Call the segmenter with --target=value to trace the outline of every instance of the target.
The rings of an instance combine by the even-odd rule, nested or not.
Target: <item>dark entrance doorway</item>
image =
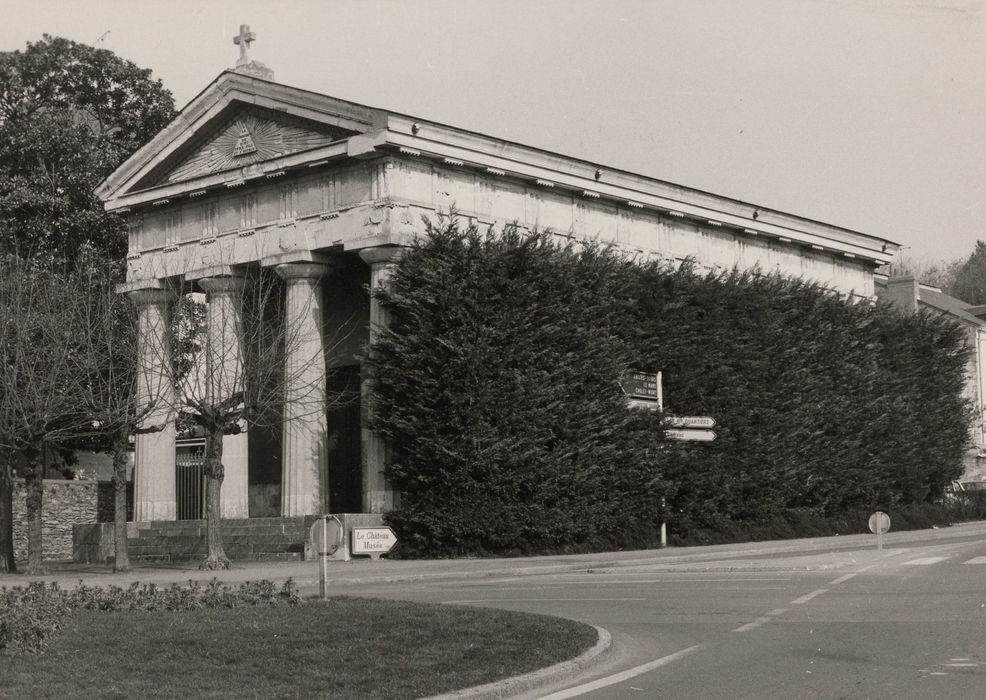
[[[361,432],[360,409],[360,369],[358,365],[330,368],[327,373],[327,452],[329,491],[328,496],[328,512],[333,513],[359,513],[362,509]]]

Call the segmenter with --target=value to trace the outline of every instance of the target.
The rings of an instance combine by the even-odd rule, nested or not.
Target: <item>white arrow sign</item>
[[[674,440],[697,441],[711,442],[717,438],[717,434],[711,430],[685,429],[667,429],[665,433],[666,438]]]
[[[710,429],[716,427],[716,421],[714,418],[705,416],[665,416],[661,421],[666,425],[673,428],[695,428]]]
[[[377,556],[389,552],[398,541],[396,535],[389,527],[352,527],[352,554],[368,554],[372,556]]]

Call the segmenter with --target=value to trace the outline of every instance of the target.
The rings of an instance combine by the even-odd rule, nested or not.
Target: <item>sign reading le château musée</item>
[[[356,555],[365,554],[378,556],[389,552],[397,542],[397,537],[390,527],[353,527],[352,532],[352,554]]]

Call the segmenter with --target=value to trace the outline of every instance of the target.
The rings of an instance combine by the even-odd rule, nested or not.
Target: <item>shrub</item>
[[[399,448],[389,466],[388,479],[402,493],[401,506],[388,519],[400,532],[403,553],[439,555],[567,551],[590,540],[628,537],[633,521],[653,527],[665,486],[656,474],[651,444],[657,417],[629,413],[617,382],[634,358],[623,326],[631,321],[633,264],[598,246],[557,246],[547,234],[527,235],[512,227],[499,236],[485,236],[452,220],[410,251],[392,279],[392,293],[381,295],[394,320],[373,349],[378,430]]]
[[[0,589],[0,651],[12,654],[43,652],[47,647],[49,638],[55,634],[70,610],[70,605],[56,585],[46,586],[41,583],[31,583],[27,588]]]
[[[296,584],[289,578],[281,587],[268,580],[243,583],[234,588],[215,579],[204,585],[191,580],[186,587],[175,584],[167,587],[135,582],[126,589],[118,586],[98,587],[80,583],[72,590],[64,590],[53,584],[32,583],[26,588],[0,588],[0,650],[11,654],[44,651],[51,635],[55,633],[66,616],[78,609],[105,611],[185,611],[206,608],[263,607],[300,604],[301,600]]]
[[[395,447],[387,476],[403,497],[388,519],[401,539],[401,553],[412,556],[575,551],[656,543],[656,527],[665,516],[679,537],[742,539],[792,536],[834,527],[832,519],[876,508],[931,522],[931,510],[900,510],[934,501],[959,473],[971,414],[962,393],[968,350],[961,327],[938,315],[899,313],[886,306],[850,302],[803,280],[739,270],[702,273],[692,264],[639,263],[602,246],[561,242],[548,232],[482,232],[453,218],[435,223],[396,266],[390,290],[374,290],[392,320],[369,351],[374,375],[374,426]],[[658,414],[628,412],[619,379],[627,370],[663,371],[666,409],[679,415],[709,415],[717,420],[718,441],[704,445],[664,442]]]

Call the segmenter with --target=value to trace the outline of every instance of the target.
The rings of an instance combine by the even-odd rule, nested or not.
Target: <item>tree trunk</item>
[[[0,450],[0,573],[16,573],[16,566],[14,558],[13,539],[13,473],[9,455],[6,451]]]
[[[123,427],[114,440],[113,449],[114,519],[114,539],[115,547],[114,572],[127,572],[130,567],[127,537],[127,447],[128,431]]]
[[[43,496],[43,466],[44,448],[26,449],[25,456],[27,464],[25,476],[26,505],[28,524],[28,564],[26,573],[30,575],[37,575],[46,573],[43,563],[42,520]]]
[[[205,471],[207,479],[206,492],[206,516],[208,555],[206,560],[200,565],[200,569],[216,570],[230,568],[230,562],[224,552],[221,527],[220,495],[224,474],[224,468],[222,463],[223,445],[223,433],[221,429],[217,430],[213,429],[206,435],[205,458]]]

